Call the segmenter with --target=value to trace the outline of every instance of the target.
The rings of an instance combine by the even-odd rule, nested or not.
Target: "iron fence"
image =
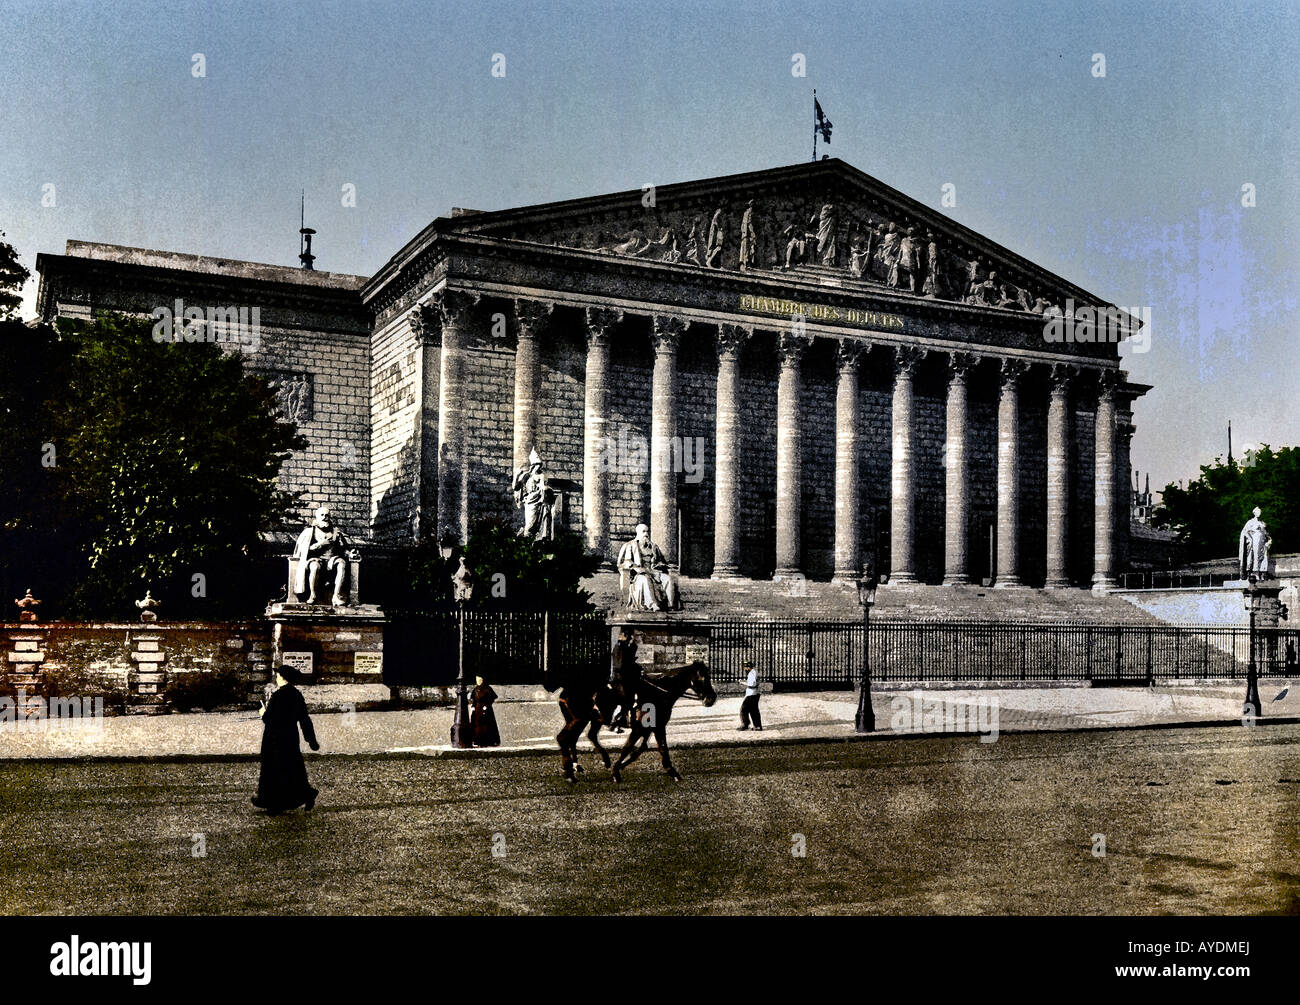
[[[550,684],[563,681],[574,671],[609,662],[610,636],[603,613],[467,611],[464,616],[465,677],[472,683],[477,675],[494,684]],[[455,610],[403,615],[392,622],[385,631],[385,684],[416,686],[449,685],[457,680],[459,665],[459,621]],[[551,680],[543,681],[547,671]]]
[[[1244,678],[1249,661],[1250,633],[1247,627],[958,621],[922,622],[873,619],[870,624],[870,663],[872,680],[974,682],[993,681],[1078,682],[1132,684],[1183,679]],[[821,621],[817,622],[716,620],[711,628],[710,663],[714,682],[733,683],[743,679],[742,663],[752,658],[761,677],[781,689],[846,688],[856,686],[862,671],[864,627],[862,621]],[[1259,629],[1256,655],[1260,676],[1295,675],[1294,655],[1300,648],[1300,629]]]

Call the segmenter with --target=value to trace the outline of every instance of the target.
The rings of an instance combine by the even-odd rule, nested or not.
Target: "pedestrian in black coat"
[[[313,808],[318,791],[309,785],[304,759],[299,744],[299,728],[313,751],[318,751],[319,747],[303,696],[294,685],[298,679],[296,670],[286,665],[277,668],[275,676],[277,689],[259,711],[264,727],[261,749],[261,765],[257,795],[251,800],[254,805],[275,815],[300,806],[309,811]]]

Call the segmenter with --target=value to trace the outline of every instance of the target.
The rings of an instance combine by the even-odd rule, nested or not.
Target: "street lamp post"
[[[1247,690],[1243,708],[1243,720],[1250,718],[1252,723],[1262,717],[1262,707],[1258,690],[1256,611],[1255,594],[1250,594],[1248,601],[1249,623],[1249,653],[1247,673]]]
[[[855,719],[855,731],[859,734],[872,733],[875,729],[875,717],[872,705],[869,652],[869,621],[870,611],[875,602],[878,583],[878,577],[873,572],[859,578],[856,582],[858,599],[864,613],[864,647],[859,702]]]
[[[474,580],[462,554],[458,570],[452,578],[454,598],[457,606],[458,638],[458,658],[457,703],[450,733],[451,746],[458,748],[471,748],[473,744],[468,703],[468,689],[465,675],[464,640],[465,608],[473,593]]]

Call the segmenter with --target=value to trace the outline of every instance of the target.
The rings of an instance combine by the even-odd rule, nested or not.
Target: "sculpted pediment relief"
[[[872,291],[889,292],[1018,312],[1042,313],[1054,306],[1063,309],[1074,291],[991,251],[976,246],[968,232],[933,212],[925,218],[910,201],[896,193],[869,191],[854,178],[823,163],[754,174],[747,185],[726,187],[727,180],[662,187],[657,193],[645,192],[466,217],[455,229],[626,258],[671,263],[703,269],[764,272]]]

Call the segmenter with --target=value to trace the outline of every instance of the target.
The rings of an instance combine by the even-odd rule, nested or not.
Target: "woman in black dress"
[[[253,805],[267,810],[272,816],[303,805],[308,813],[313,808],[318,791],[309,785],[304,760],[299,743],[299,728],[313,751],[318,751],[319,747],[303,696],[296,686],[297,672],[287,665],[277,668],[275,676],[277,689],[259,711],[264,727],[261,749],[261,766],[257,795],[251,799]]]
[[[474,745],[481,747],[493,747],[500,744],[500,736],[492,706],[497,697],[493,689],[484,682],[484,677],[476,677],[476,686],[473,690],[471,698],[473,707],[471,718],[471,732]]]

